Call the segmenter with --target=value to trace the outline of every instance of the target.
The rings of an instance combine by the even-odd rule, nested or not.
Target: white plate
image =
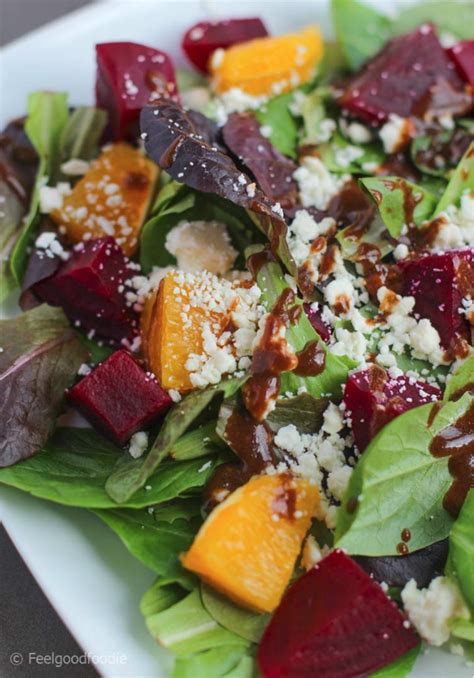
[[[96,667],[106,677],[163,678],[169,674],[172,661],[170,654],[155,645],[148,634],[138,609],[139,598],[153,580],[153,574],[134,559],[126,550],[116,536],[93,515],[83,510],[67,508],[36,499],[11,488],[0,487],[0,517],[24,560],[57,611],[84,650],[102,660]],[[209,16],[262,16],[273,33],[282,33],[317,21],[327,35],[330,30],[328,3],[324,0],[241,0],[237,3],[224,0],[111,0],[74,13],[20,39],[3,49],[0,56],[0,123],[2,127],[8,118],[24,114],[27,93],[40,88],[69,91],[71,104],[93,102],[94,60],[94,43],[115,40],[128,40],[146,43],[168,51],[179,65],[185,65],[178,45],[184,30],[196,21]],[[413,676],[428,678],[467,678],[473,675],[462,659],[437,650],[432,649],[419,659]],[[378,5],[390,9],[394,4],[389,0],[379,0]]]

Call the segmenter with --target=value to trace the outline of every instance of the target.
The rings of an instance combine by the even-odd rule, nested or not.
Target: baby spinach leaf
[[[453,374],[447,383],[444,395],[444,400],[451,400],[456,395],[463,392],[464,389],[471,390],[474,394],[474,355],[466,359]]]
[[[11,270],[18,284],[20,284],[27,265],[27,249],[35,232],[39,215],[39,190],[41,183],[45,180],[52,183],[57,175],[60,161],[60,150],[61,136],[68,120],[68,112],[67,97],[66,93],[42,92],[33,92],[28,99],[28,116],[25,129],[40,159],[30,210],[18,239],[12,252],[10,263]]]
[[[219,450],[226,449],[216,431],[217,420],[213,420],[195,429],[184,434],[174,445],[170,451],[170,456],[174,459],[182,461],[217,453]]]
[[[343,258],[352,261],[356,261],[357,254],[360,245],[364,243],[373,244],[379,248],[382,258],[391,252],[394,248],[388,237],[388,234],[386,226],[380,215],[376,214],[369,224],[368,228],[358,230],[351,226],[338,230],[336,234],[336,238],[340,245]]]
[[[402,178],[396,177],[373,177],[360,179],[360,183],[370,194],[377,205],[382,218],[391,236],[395,238],[401,234],[404,225],[412,223],[418,225],[431,216],[436,206],[436,198],[428,191]]]
[[[105,483],[115,467],[122,450],[91,429],[83,428],[59,428],[38,454],[11,467],[0,469],[0,483],[12,486],[27,492],[37,497],[65,505],[89,508],[116,508],[118,504],[105,492]],[[213,457],[177,462],[167,462],[160,467],[159,471],[150,477],[146,488],[141,489],[124,505],[133,508],[139,508],[168,501],[183,495],[188,495],[203,487],[220,461],[215,455]],[[208,460],[212,463],[203,469]]]
[[[462,194],[467,190],[472,190],[474,183],[474,142],[472,142],[458,165],[451,178],[446,189],[436,207],[434,215],[435,216],[444,210],[450,205],[458,205],[461,199]]]
[[[352,474],[348,489],[338,515],[336,531],[336,545],[355,555],[397,555],[397,546],[400,542],[402,530],[408,529],[412,535],[408,546],[412,552],[445,538],[449,533],[453,520],[443,507],[443,499],[452,482],[447,457],[434,457],[429,450],[430,441],[438,431],[452,424],[463,415],[472,402],[472,396],[465,394],[459,401],[445,403],[431,423],[430,416],[433,405],[428,404],[412,409],[393,420],[382,429],[365,450]],[[356,511],[348,511],[348,503],[355,496],[358,501]]]
[[[370,678],[406,678],[411,672],[417,659],[421,649],[421,644],[420,644],[409,651],[390,664],[370,675]]]
[[[392,23],[391,31],[393,35],[404,33],[414,29],[424,22],[433,22],[437,27],[439,33],[447,32],[452,34],[461,40],[472,39],[472,27],[474,23],[474,8],[471,4],[454,0],[430,0],[425,2],[414,4],[410,6],[403,6],[398,17]]]
[[[0,355],[0,406],[2,410],[3,432],[0,444],[0,467],[10,466],[37,453],[52,431],[64,399],[65,389],[71,385],[81,364],[87,360],[88,352],[75,331],[71,329],[62,310],[42,305],[14,319],[0,321],[0,333],[2,344]]]
[[[75,109],[70,116],[62,132],[60,140],[60,155],[63,162],[70,159],[76,159],[91,160],[97,156],[99,141],[107,123],[107,114],[104,110],[93,107],[87,107],[83,106]]]
[[[294,424],[300,433],[314,433],[319,430],[323,422],[323,414],[329,404],[329,398],[325,397],[316,398],[308,393],[303,393],[291,398],[282,398],[277,401],[275,408],[267,417],[266,420],[272,430],[277,431],[281,428],[290,424]]]
[[[0,303],[3,302],[13,289],[17,286],[17,282],[14,277],[10,268],[9,259],[17,238],[22,228],[22,220],[25,210],[24,205],[17,195],[3,179],[0,179],[0,194],[3,199],[0,212]]]
[[[245,381],[241,379],[228,379],[215,386],[202,391],[196,391],[191,393],[169,411],[160,430],[147,455],[143,458],[131,461],[128,455],[124,457],[106,482],[106,492],[118,503],[126,503],[147,481],[160,464],[170,453],[177,441],[185,432],[193,422],[217,396],[229,397],[235,393]]]
[[[450,625],[452,635],[467,641],[474,641],[474,621],[459,618],[453,621]]]
[[[181,517],[173,520],[162,519],[159,509],[155,511],[127,509],[95,510],[96,515],[116,533],[130,552],[145,565],[158,574],[165,575],[179,562],[179,555],[190,546],[201,522],[198,506],[194,508],[185,519]]]
[[[449,561],[451,570],[456,579],[465,600],[470,608],[472,613],[474,613],[474,506],[474,489],[470,489],[460,513],[452,528],[450,535],[450,544]]]
[[[421,172],[428,175],[449,179],[461,160],[474,137],[473,133],[459,126],[452,130],[441,129],[425,136],[418,136],[412,141],[410,149],[411,159]]]
[[[172,606],[160,612],[149,615],[146,619],[147,626],[153,638],[165,647],[172,650],[179,656],[185,656],[190,654],[224,646],[236,646],[245,650],[249,644],[240,637],[218,624],[206,610],[202,602],[199,588],[194,591]]]
[[[246,654],[247,648],[233,645],[219,647],[186,657],[178,657],[176,661],[173,673],[171,678],[211,678],[253,678],[255,675],[254,660]]]
[[[270,132],[269,138],[274,147],[279,150],[283,154],[292,158],[296,158],[296,148],[298,137],[298,125],[289,108],[294,96],[294,92],[288,92],[275,97],[266,102],[255,114],[261,125],[269,128]]]
[[[296,394],[300,388],[305,388],[307,393],[316,398],[329,394],[339,398],[342,393],[342,386],[346,382],[349,370],[357,365],[356,363],[343,356],[335,356],[327,349],[324,343],[320,340],[321,345],[326,355],[325,369],[318,375],[310,377],[301,377],[292,372],[283,373],[280,378],[281,384],[280,392]],[[270,312],[284,290],[288,288],[288,284],[283,275],[281,267],[275,262],[270,262],[261,267],[257,275],[257,282],[262,291],[261,301]],[[300,315],[298,321],[288,327],[286,334],[287,339],[295,351],[302,351],[308,342],[320,339],[303,310]],[[304,303],[297,297],[294,304],[299,305]],[[258,250],[249,248],[249,252]]]
[[[225,628],[246,640],[258,643],[270,619],[270,614],[260,614],[241,607],[234,603],[228,598],[220,594],[215,590],[205,584],[201,584],[201,594],[203,605],[216,622]]]
[[[331,141],[318,145],[318,153],[324,163],[331,172],[341,174],[372,174],[372,170],[367,172],[366,165],[368,163],[378,166],[382,164],[385,156],[379,143],[375,142],[361,145],[354,144],[346,139],[339,133],[335,133]]]
[[[341,48],[348,66],[353,71],[358,70],[366,60],[378,52],[390,36],[390,21],[387,17],[368,5],[355,0],[332,0],[332,16],[337,40]]]

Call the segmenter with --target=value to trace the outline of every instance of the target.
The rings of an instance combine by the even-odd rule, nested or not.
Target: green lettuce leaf
[[[107,114],[104,110],[93,107],[87,107],[83,106],[75,109],[71,114],[62,132],[60,139],[60,147],[59,151],[62,162],[71,159],[77,159],[90,160],[94,158],[98,155],[99,143],[101,137],[107,123]]]
[[[395,35],[407,32],[414,29],[424,22],[433,22],[437,27],[439,33],[446,32],[452,34],[461,40],[472,39],[473,34],[472,27],[474,23],[474,6],[468,2],[458,2],[454,0],[430,0],[408,6],[404,5],[401,9],[398,17],[392,23],[391,32]]]
[[[180,554],[189,548],[202,521],[200,514],[200,502],[189,501],[181,502],[186,508],[182,516],[167,515],[166,508],[162,511],[159,507],[150,510],[144,509],[138,510],[130,509],[96,510],[96,515],[116,533],[130,552],[145,565],[160,575],[165,575],[178,566]]]
[[[329,142],[323,143],[318,146],[318,153],[324,163],[331,172],[341,174],[373,174],[365,169],[366,163],[375,163],[377,166],[382,164],[385,157],[385,155],[379,142],[372,142],[365,144],[356,144],[347,140],[337,131]],[[349,161],[344,158],[344,154],[350,150],[355,153],[355,149],[360,154]]]
[[[218,624],[206,610],[202,602],[199,588],[194,591],[172,606],[159,612],[149,615],[146,619],[147,626],[153,638],[166,648],[173,650],[176,654],[185,656],[190,654],[224,646],[236,646],[246,650],[249,644],[240,637]]]
[[[405,528],[410,529],[411,537],[409,544],[410,550],[415,551],[447,537],[454,521],[443,507],[443,499],[452,482],[448,467],[448,457],[434,457],[428,449],[434,434],[452,424],[464,414],[473,401],[473,397],[466,393],[459,401],[445,403],[431,423],[430,416],[433,405],[428,404],[409,410],[386,425],[371,442],[362,455],[355,469],[338,515],[336,530],[336,545],[347,550],[349,554],[366,555],[396,555],[401,532]],[[352,497],[358,498],[357,509],[351,513],[347,508],[348,503]]]
[[[411,672],[421,649],[421,644],[420,644],[403,655],[395,661],[379,670],[371,675],[370,678],[406,678]]]
[[[176,441],[170,451],[170,455],[173,459],[181,461],[206,456],[210,454],[217,454],[218,452],[226,449],[222,442],[221,438],[217,435],[216,430],[217,420],[212,420],[191,431],[189,431]]]
[[[275,148],[285,155],[294,158],[296,157],[296,148],[298,137],[298,125],[289,108],[294,96],[294,92],[290,92],[274,97],[264,104],[256,113],[256,117],[262,126],[268,126],[271,130],[269,139]]]
[[[436,198],[428,191],[404,179],[397,177],[373,177],[360,179],[360,183],[369,193],[377,204],[380,214],[387,229],[392,237],[396,238],[401,234],[403,226],[407,223],[407,215],[412,215],[414,223],[418,225],[431,217],[436,206]],[[412,211],[411,205],[416,203]]]
[[[212,649],[187,657],[178,657],[171,678],[215,678],[254,678],[254,662],[252,658],[246,655],[246,648],[242,646],[229,645]]]
[[[462,194],[467,190],[472,190],[474,183],[474,142],[472,142],[458,165],[451,178],[446,189],[436,207],[434,215],[435,216],[444,210],[450,205],[459,205]]]
[[[474,355],[466,359],[453,374],[447,383],[444,395],[444,400],[450,400],[457,392],[461,392],[465,387],[471,386],[474,393]]]
[[[336,237],[341,247],[341,252],[344,259],[351,261],[357,261],[357,253],[360,245],[364,243],[377,245],[381,253],[382,258],[388,255],[394,248],[393,243],[389,240],[386,225],[378,213],[372,220],[368,228],[359,233],[354,234],[354,230],[352,226],[346,227],[337,231]]]
[[[25,207],[19,199],[17,195],[4,180],[0,178],[0,194],[3,199],[0,212],[0,304],[4,301],[12,291],[17,286],[17,282],[10,268],[10,257],[16,241],[22,229],[22,220],[25,213]]]
[[[452,528],[450,535],[450,542],[449,561],[451,572],[456,579],[464,598],[472,613],[474,614],[474,489],[470,489],[460,513]]]
[[[281,375],[281,393],[292,393],[296,395],[300,388],[305,388],[308,394],[316,398],[323,396],[329,396],[342,397],[342,387],[346,382],[349,370],[356,366],[355,362],[347,358],[331,354],[324,343],[320,340],[326,355],[326,361],[325,368],[321,374],[311,377],[302,377],[291,372],[287,372]],[[288,288],[288,284],[283,275],[281,267],[275,262],[270,262],[261,267],[257,275],[257,282],[262,291],[261,301],[268,311],[272,309],[284,290]],[[295,351],[301,351],[308,342],[320,339],[304,312],[302,312],[297,323],[290,325],[286,333],[286,337]],[[294,303],[301,306],[302,302],[298,297]]]
[[[237,392],[245,380],[240,379],[228,379],[215,386],[202,391],[196,391],[191,393],[169,411],[160,430],[147,455],[142,458],[130,461],[129,455],[125,455],[107,481],[106,490],[110,497],[120,504],[127,503],[135,493],[142,488],[164,459],[168,456],[178,440],[198,417],[216,397],[228,397]],[[155,475],[160,476],[160,471]]]
[[[258,643],[270,619],[270,614],[260,614],[241,607],[234,603],[228,598],[222,595],[212,588],[202,583],[201,588],[201,594],[203,605],[216,622],[225,628],[239,636],[245,640]]]
[[[332,16],[337,40],[342,50],[348,67],[354,71],[358,70],[366,60],[378,52],[390,36],[390,20],[372,7],[357,0],[331,0]]]
[[[267,415],[266,421],[272,430],[277,431],[281,428],[290,424],[294,424],[300,433],[314,433],[320,430],[323,420],[323,414],[330,402],[329,398],[325,397],[315,398],[308,393],[303,393],[291,398],[278,399],[274,410]]]
[[[59,428],[50,440],[45,443],[40,453],[13,466],[0,469],[0,483],[18,488],[40,498],[49,500],[60,504],[88,508],[117,508],[117,503],[105,492],[105,484],[115,467],[122,450],[91,429],[83,428]],[[207,458],[193,459],[186,461],[168,461],[160,467],[159,472],[152,474],[148,480],[147,489],[140,489],[123,505],[133,508],[139,508],[168,501],[180,496],[199,491],[209,479],[220,460],[215,455]],[[212,462],[206,468],[202,469],[208,461]]]
[[[0,403],[3,424],[0,445],[0,467],[7,467],[38,453],[52,431],[64,401],[65,390],[73,383],[80,365],[88,360],[88,352],[77,333],[73,330],[61,309],[42,305],[13,319],[0,321],[0,332],[2,348],[0,355]]]
[[[10,267],[16,282],[20,284],[26,268],[28,254],[27,250],[35,233],[39,217],[39,188],[43,182],[53,183],[58,173],[61,159],[61,137],[68,121],[68,111],[67,94],[51,92],[33,92],[28,99],[28,116],[25,129],[28,136],[39,156],[39,165],[30,210],[20,235],[11,254]]]

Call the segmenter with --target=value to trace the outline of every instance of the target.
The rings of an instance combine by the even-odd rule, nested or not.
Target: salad
[[[96,106],[81,106],[62,92],[36,91],[28,97],[26,117],[9,122],[0,138],[0,187],[1,301],[17,298],[21,313],[0,322],[0,371],[2,416],[0,482],[44,499],[89,510],[116,532],[126,548],[157,575],[140,604],[151,637],[176,654],[173,678],[262,678],[408,676],[422,648],[437,645],[474,662],[474,6],[452,2],[412,6],[393,18],[355,0],[332,0],[335,41],[325,40],[316,24],[277,37],[256,17],[196,23],[180,39],[192,68],[181,72],[159,47],[125,42],[97,44]]]

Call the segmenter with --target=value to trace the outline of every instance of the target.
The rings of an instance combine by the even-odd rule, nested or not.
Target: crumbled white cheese
[[[35,242],[35,246],[38,250],[42,250],[47,257],[52,258],[56,256],[65,261],[69,258],[69,253],[65,251],[57,238],[57,234],[54,232],[42,232]]]
[[[383,143],[385,151],[390,154],[397,152],[403,144],[406,138],[408,130],[409,121],[395,114],[390,114],[388,122],[383,125],[379,131],[379,136]]]
[[[351,177],[347,175],[338,176],[330,173],[324,164],[319,158],[311,156],[305,156],[302,161],[300,166],[293,174],[298,184],[300,196],[303,207],[309,207],[314,206],[321,210],[326,209],[330,200],[339,192],[342,187]]]
[[[407,257],[409,253],[409,249],[406,244],[400,243],[395,248],[393,254],[396,261],[398,261]]]
[[[445,251],[445,250],[461,248],[467,246],[472,246],[474,242],[474,193],[468,190],[464,191],[461,197],[460,208],[453,205],[448,206],[445,211],[440,213],[435,220],[437,227],[436,236],[432,243],[432,249]],[[424,226],[428,227],[431,222],[425,222]]]
[[[212,273],[222,275],[231,269],[238,255],[232,244],[225,224],[215,221],[180,221],[167,235],[165,245],[166,249],[176,257],[179,269],[188,272],[195,272],[206,270]]]
[[[91,373],[92,369],[88,364],[84,363],[82,363],[79,367],[77,374],[81,376],[85,376]]]
[[[385,323],[379,326],[383,333],[379,343],[379,354],[376,361],[383,366],[390,367],[396,364],[394,354],[403,353],[405,348],[409,348],[412,353],[413,357],[427,360],[436,366],[445,363],[444,353],[441,347],[439,333],[432,325],[430,320],[425,318],[417,320],[412,316],[415,303],[414,297],[402,297],[382,286],[378,291],[377,295],[382,313],[386,313]]]
[[[330,217],[326,217],[318,222],[305,210],[298,210],[293,221],[288,228],[287,239],[289,248],[298,266],[305,264],[312,275],[315,283],[318,279],[318,270],[320,261],[322,256],[326,250],[327,244],[325,241],[320,243],[320,247],[316,249],[314,245],[315,240],[321,236],[327,236],[329,232],[335,230],[336,224],[335,220]]]
[[[73,176],[81,176],[87,173],[90,166],[90,162],[80,159],[76,158],[72,158],[67,161],[61,164],[60,168],[62,173],[66,175]]]
[[[176,403],[181,401],[182,397],[178,390],[173,389],[169,389],[168,392],[169,395],[172,400],[172,401]]]
[[[348,123],[344,118],[340,118],[339,123],[342,131],[345,136],[350,139],[353,143],[358,144],[364,144],[370,142],[372,139],[372,132],[366,127],[360,123],[356,122],[352,122]]]
[[[283,461],[277,466],[277,472],[288,468],[295,474],[306,478],[318,486],[321,500],[317,517],[325,521],[328,527],[334,528],[336,506],[333,505],[334,501],[340,501],[347,487],[353,468],[346,463],[344,450],[352,445],[353,441],[351,436],[344,438],[341,434],[344,424],[342,413],[336,405],[330,403],[324,414],[324,422],[320,431],[314,434],[301,434],[293,424],[280,428],[274,438],[275,445],[282,451]],[[325,475],[327,479],[327,484],[322,483]]]
[[[222,93],[213,101],[214,107],[214,117],[219,125],[224,125],[229,115],[234,112],[241,113],[250,110],[259,110],[269,98],[265,96],[253,96],[245,92],[239,88],[233,87]]]
[[[327,302],[333,308],[339,305],[346,308],[348,312],[354,305],[356,292],[352,283],[348,277],[338,277],[328,283],[324,290],[324,295]],[[345,317],[346,313],[342,311],[341,316]]]
[[[431,645],[440,646],[448,640],[450,635],[450,629],[449,624],[451,620],[460,617],[469,618],[469,613],[456,584],[447,577],[438,577],[432,580],[428,588],[419,590],[414,579],[410,580],[401,592],[401,596],[405,610],[419,634]]]
[[[129,453],[134,459],[141,457],[146,450],[148,446],[148,432],[140,431],[132,435],[129,445]]]
[[[45,186],[41,186],[39,189],[39,201],[40,213],[47,214],[57,209],[61,209],[63,202],[63,197],[71,193],[71,187],[69,183],[65,182],[59,182],[55,187]]]
[[[363,156],[364,152],[363,150],[355,146],[351,145],[348,145],[345,147],[336,148],[334,152],[334,157],[337,164],[341,167],[345,168],[349,166],[353,161]]]
[[[361,331],[352,331],[338,326],[334,331],[335,343],[331,345],[331,352],[337,355],[345,355],[361,365],[365,365],[365,360],[368,344],[368,342],[364,335]]]

